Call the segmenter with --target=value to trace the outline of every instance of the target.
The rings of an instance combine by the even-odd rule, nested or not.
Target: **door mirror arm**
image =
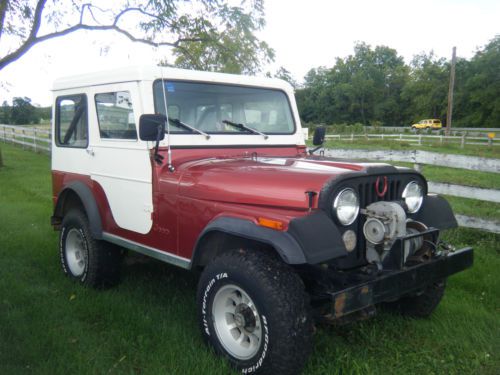
[[[155,162],[160,165],[163,163],[164,156],[163,156],[158,153],[160,141],[164,138],[164,123],[163,126],[160,123],[157,128],[157,135],[154,150],[154,155],[153,157]]]

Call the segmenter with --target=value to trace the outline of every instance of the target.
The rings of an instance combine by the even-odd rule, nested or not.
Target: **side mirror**
[[[166,116],[161,114],[145,114],[140,116],[139,123],[139,136],[141,140],[148,141],[160,141],[164,139],[165,135],[165,124],[167,120]],[[161,127],[161,132],[159,135],[159,127]]]
[[[313,136],[313,145],[315,146],[319,146],[323,144],[325,140],[325,138],[326,128],[323,126],[317,126],[315,130]]]

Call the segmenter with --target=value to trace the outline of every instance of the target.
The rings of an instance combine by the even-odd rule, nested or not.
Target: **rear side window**
[[[75,95],[58,97],[56,100],[56,145],[64,147],[85,148],[88,146],[88,127],[87,100],[85,94],[79,94]]]
[[[133,105],[130,93],[127,91],[122,91],[118,92],[113,92],[96,94],[95,99],[99,128],[101,138],[137,140],[137,136],[135,120],[133,110]]]

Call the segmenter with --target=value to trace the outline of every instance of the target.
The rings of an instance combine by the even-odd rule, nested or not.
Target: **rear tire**
[[[424,290],[417,294],[403,297],[397,301],[384,304],[384,307],[388,308],[388,309],[406,316],[417,318],[425,318],[430,316],[439,304],[444,294],[446,286],[446,280],[442,280],[426,287]]]
[[[94,287],[106,287],[114,285],[119,282],[122,256],[120,249],[114,245],[94,239],[91,233],[87,217],[83,212],[77,209],[73,209],[64,216],[61,227],[59,246],[59,252],[61,264],[64,273],[69,277],[87,286]]]
[[[199,322],[204,340],[220,355],[228,359],[231,365],[243,373],[276,374],[299,374],[311,350],[312,332],[312,321],[309,310],[309,302],[302,281],[296,273],[273,254],[265,251],[240,250],[221,254],[206,267],[199,280],[197,296]]]

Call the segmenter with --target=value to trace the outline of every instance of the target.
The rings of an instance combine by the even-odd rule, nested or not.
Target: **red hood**
[[[291,209],[308,209],[308,197],[305,192],[312,191],[319,193],[324,184],[331,178],[345,173],[364,170],[369,164],[363,163],[347,163],[299,158],[260,157],[256,159],[246,158],[216,158],[190,162],[180,166],[179,170],[182,174],[180,186],[180,195],[197,199],[231,203],[283,207]]]

